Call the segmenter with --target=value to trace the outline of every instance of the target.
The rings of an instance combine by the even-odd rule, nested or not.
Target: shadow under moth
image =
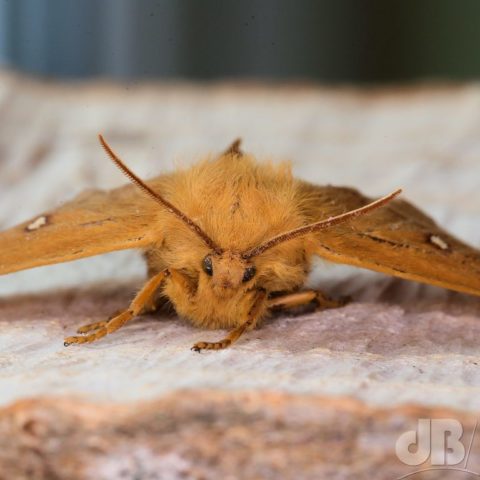
[[[331,300],[320,292],[302,289],[311,266],[312,257],[318,256],[329,261],[357,266],[400,277],[480,296],[480,251],[463,243],[436,225],[434,221],[407,201],[395,199],[400,190],[374,201],[351,188],[315,185],[293,177],[288,164],[261,164],[252,156],[242,153],[238,139],[221,155],[204,160],[186,169],[163,175],[144,182],[128,169],[100,135],[100,142],[110,158],[133,183],[111,191],[88,191],[59,208],[0,233],[0,274],[78,259],[116,250],[136,248],[143,251],[148,267],[148,279],[127,308],[110,319],[79,327],[78,335],[65,338],[65,345],[92,342],[116,330],[138,315],[155,310],[159,301],[166,298],[179,314],[198,327],[230,329],[226,337],[216,342],[198,342],[191,349],[223,349],[235,342],[246,331],[253,328],[272,310],[286,309],[314,302],[321,308],[337,307],[345,302]]]

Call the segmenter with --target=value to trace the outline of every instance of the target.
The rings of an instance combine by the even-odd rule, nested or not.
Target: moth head
[[[226,251],[219,253],[209,253],[203,258],[201,267],[203,272],[204,280],[211,288],[215,294],[221,297],[231,296],[235,292],[244,287],[246,289],[250,288],[256,275],[256,267],[251,261],[243,259],[241,254]]]

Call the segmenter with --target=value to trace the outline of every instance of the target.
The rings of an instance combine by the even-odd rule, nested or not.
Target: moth
[[[289,165],[262,163],[242,151],[238,139],[221,155],[207,158],[188,168],[159,176],[145,183],[125,165],[100,135],[99,139],[108,156],[132,183],[110,191],[88,191],[55,210],[44,213],[22,224],[0,233],[0,274],[78,259],[116,250],[136,248],[143,251],[148,268],[148,279],[127,308],[110,319],[82,326],[75,335],[65,339],[65,346],[95,341],[117,330],[137,315],[155,310],[162,299],[171,303],[178,314],[188,319],[197,327],[230,329],[225,338],[215,342],[199,341],[192,350],[222,349],[231,345],[246,331],[256,327],[271,311],[291,308],[314,302],[319,308],[333,308],[343,305],[344,301],[332,300],[319,291],[303,289],[315,255],[331,262],[347,264],[475,295],[480,295],[480,252],[457,239],[439,227],[432,219],[408,202],[396,198],[400,189],[378,200],[371,200],[352,188],[315,185],[293,177]]]

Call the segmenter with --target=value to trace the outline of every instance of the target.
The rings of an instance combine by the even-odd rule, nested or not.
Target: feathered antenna
[[[245,252],[241,255],[245,259],[249,259],[260,254],[269,249],[281,243],[292,239],[302,235],[327,229],[331,227],[351,220],[357,217],[365,215],[389,202],[401,193],[401,188],[388,195],[357,209],[317,222],[280,234]]]
[[[118,157],[107,143],[101,134],[98,134],[99,140],[106,153],[115,164],[129,179],[133,183],[142,190],[154,200],[166,208],[169,212],[173,214],[182,221],[195,233],[203,240],[205,244],[215,252],[220,253],[222,250],[196,223],[176,207],[152,189],[131,171]]]

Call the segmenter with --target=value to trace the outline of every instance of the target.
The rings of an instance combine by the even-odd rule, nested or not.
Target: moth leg
[[[120,310],[111,316],[110,316],[108,320],[99,321],[88,324],[82,326],[77,329],[77,333],[82,334],[87,333],[91,331],[97,330],[107,325],[108,322],[120,314],[123,310]],[[158,306],[157,301],[153,300],[147,303],[139,314],[140,315],[145,313],[149,313],[157,311]]]
[[[169,300],[165,296],[154,294],[152,298],[145,304],[142,310],[139,315],[149,314],[154,313],[161,309],[167,302]],[[170,271],[172,280],[174,280],[173,275],[173,270]]]
[[[161,307],[161,302],[157,301],[159,300],[153,296],[144,306],[142,312],[139,313],[141,314],[152,313],[157,311],[160,305]]]
[[[95,330],[93,333],[83,336],[72,336],[65,339],[64,344],[66,346],[75,343],[89,343],[97,340],[108,334],[117,330],[130,320],[141,313],[159,287],[170,274],[170,270],[164,270],[150,278],[133,300],[128,309],[120,313],[113,318],[107,321],[103,326],[101,321],[94,324],[87,325],[83,328],[92,327],[84,331]]]
[[[314,302],[316,303],[319,309],[337,308],[345,305],[349,301],[349,297],[344,297],[337,300],[332,299],[320,291],[310,290],[297,292],[274,298],[269,301],[269,308],[278,310],[282,310],[292,308]]]
[[[144,308],[141,314],[151,313],[155,312],[162,307],[165,302],[165,297],[159,296],[157,291],[149,300],[145,303]],[[155,269],[150,267],[149,266],[147,274],[149,279],[155,276],[159,271]],[[144,256],[147,262],[149,261],[148,255],[146,253]]]
[[[82,334],[89,333],[87,332],[97,330],[100,328],[104,327],[111,320],[122,312],[124,310],[119,310],[117,311],[106,320],[95,322],[88,324],[82,326],[77,329],[77,333]]]
[[[94,323],[87,324],[82,326],[77,329],[77,333],[82,334],[88,333],[88,332],[100,329],[100,328],[105,327],[109,320],[103,320],[105,321],[92,322]]]
[[[229,332],[225,338],[217,342],[198,342],[194,344],[191,350],[198,352],[205,349],[215,350],[224,349],[228,347],[240,338],[240,337],[245,331],[254,327],[265,305],[265,300],[267,295],[264,290],[259,290],[255,298],[253,305],[248,314],[247,319],[243,324]]]

